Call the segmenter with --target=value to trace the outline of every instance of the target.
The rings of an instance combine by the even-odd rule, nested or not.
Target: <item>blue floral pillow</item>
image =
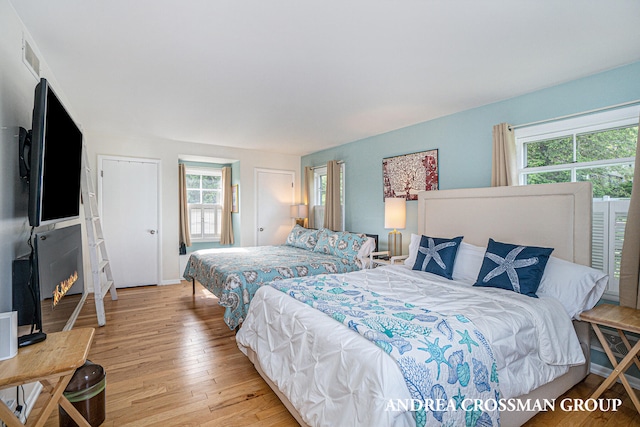
[[[550,248],[517,245],[497,242],[490,238],[480,272],[474,286],[489,287],[495,287],[513,291],[532,297],[537,298],[536,292],[540,284],[549,257],[554,249]]]
[[[417,252],[417,257],[412,269],[433,273],[447,278],[451,280],[456,256],[462,240],[464,236],[460,236],[452,239],[434,238],[422,235]]]
[[[335,245],[338,237],[338,233],[328,229],[324,228],[319,228],[317,238],[318,238],[317,243],[314,249],[315,252],[330,254],[331,252],[331,247]]]
[[[341,232],[335,232],[325,228],[319,230],[318,235],[318,241],[313,251],[340,257],[351,262],[357,262],[357,256],[360,249],[367,239],[366,235],[362,234],[357,234],[345,231]]]
[[[303,249],[310,250],[314,250],[317,243],[318,231],[313,229],[308,229],[296,224],[289,234],[286,240],[285,244],[290,246],[297,247]]]

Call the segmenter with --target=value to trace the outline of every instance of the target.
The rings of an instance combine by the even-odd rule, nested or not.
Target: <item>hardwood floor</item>
[[[105,300],[107,323],[105,327],[97,327],[94,300],[88,298],[75,327],[96,327],[96,334],[89,358],[104,367],[107,373],[106,408],[106,426],[297,426],[296,422],[237,347],[234,336],[222,320],[223,311],[216,298],[198,285],[193,297],[190,283],[184,282],[179,285],[122,289],[118,290],[119,301]],[[525,426],[640,426],[640,418],[620,384],[617,384],[602,397],[623,399],[625,404],[616,412],[564,412],[560,410],[538,414]],[[563,397],[586,399],[597,387],[603,378],[592,374],[570,391]],[[55,410],[45,425],[51,427],[58,426],[58,416]]]

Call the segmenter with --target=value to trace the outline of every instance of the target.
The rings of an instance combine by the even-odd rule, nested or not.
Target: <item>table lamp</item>
[[[308,215],[308,209],[307,205],[303,204],[299,204],[295,205],[291,205],[290,210],[290,216],[296,220],[296,225],[304,226],[304,222]]]
[[[391,256],[397,256],[402,254],[402,234],[397,230],[398,228],[403,229],[406,225],[406,198],[385,198],[385,228],[389,229],[393,227],[393,231],[389,232],[388,237],[388,248]]]

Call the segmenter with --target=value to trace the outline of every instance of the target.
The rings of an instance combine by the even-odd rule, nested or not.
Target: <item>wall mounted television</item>
[[[72,263],[81,265],[82,245],[63,252],[60,244],[55,244],[53,250],[45,248],[45,240],[56,241],[55,237],[73,232],[80,237],[80,225],[53,229],[34,235],[36,227],[78,218],[80,211],[81,174],[82,160],[83,135],[45,78],[41,79],[35,89],[32,123],[32,131],[20,127],[19,144],[19,163],[20,177],[29,183],[28,214],[29,222],[32,227],[30,241],[31,253],[14,261],[14,294],[22,292],[22,296],[12,302],[18,305],[19,316],[29,319],[31,325],[31,333],[19,336],[19,346],[29,345],[47,338],[43,331],[43,314],[41,296],[44,301],[54,299],[54,304],[48,303],[52,307],[57,306],[63,296],[68,293],[81,295],[81,301],[75,305],[68,297],[63,304],[75,307],[73,316],[77,315],[86,295],[81,277],[82,269],[68,273]],[[58,309],[56,315],[66,328],[71,328],[74,319],[65,322]],[[52,284],[46,281],[53,277],[57,278],[59,270],[66,277]]]
[[[32,123],[32,131],[28,159],[24,157],[28,165],[29,194],[28,213],[30,225],[34,227],[79,217],[80,201],[80,185],[83,137],[82,133],[60,101],[46,79],[42,79],[36,87]]]

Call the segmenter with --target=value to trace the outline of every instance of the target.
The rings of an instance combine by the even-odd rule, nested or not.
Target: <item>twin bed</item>
[[[323,426],[340,425],[444,425],[519,426],[541,409],[539,399],[554,399],[583,379],[589,372],[590,335],[587,325],[578,321],[580,312],[597,303],[606,285],[606,276],[590,268],[591,250],[591,186],[587,183],[436,191],[420,193],[418,203],[419,235],[443,237],[465,236],[455,259],[452,280],[428,272],[412,270],[413,260],[406,266],[389,266],[343,274],[331,274],[282,280],[260,287],[253,297],[245,320],[236,337],[238,345],[301,425]],[[511,290],[472,286],[486,258],[485,248],[489,239],[521,245],[554,249],[534,298]],[[413,243],[410,256],[421,256]]]
[[[374,240],[362,234],[346,232],[333,232],[325,229],[313,230],[295,226],[284,245],[270,246],[227,248],[197,251],[190,256],[183,277],[191,281],[195,292],[195,280],[219,298],[219,304],[225,307],[224,320],[231,330],[237,328],[244,320],[251,300],[259,287],[275,280],[316,275],[328,273],[345,273],[361,269],[375,246]]]

